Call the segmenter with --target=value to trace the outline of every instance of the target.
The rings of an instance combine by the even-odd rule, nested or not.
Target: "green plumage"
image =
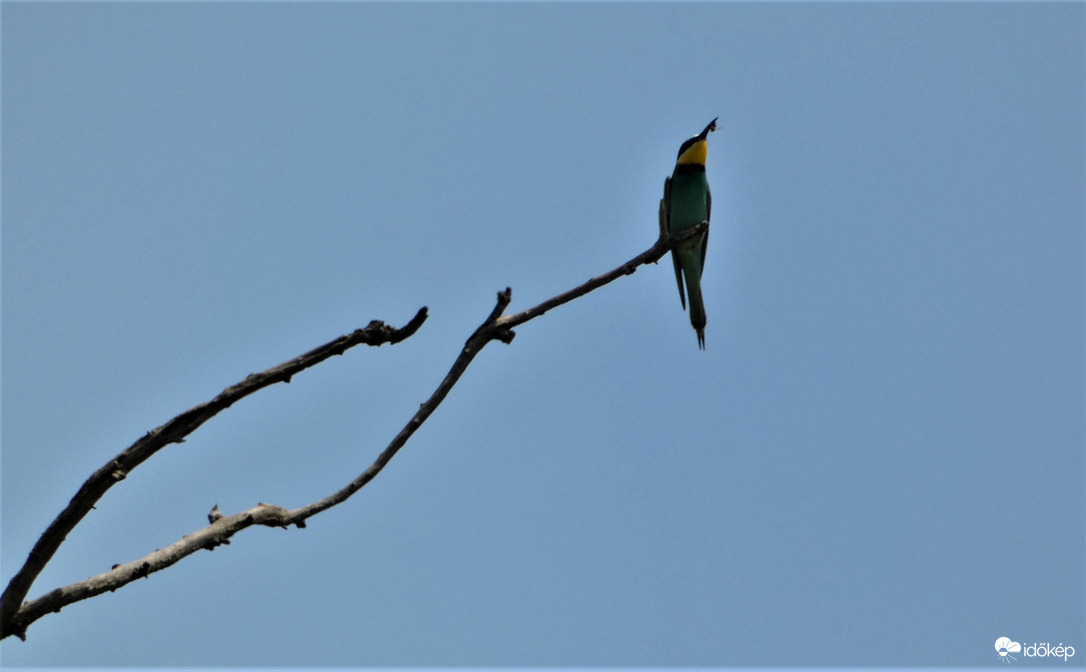
[[[704,222],[708,224],[711,212],[711,196],[704,166],[706,149],[705,144],[708,133],[716,129],[716,118],[701,134],[684,142],[680,149],[677,163],[671,177],[665,180],[664,197],[661,203],[661,225],[669,235],[674,235]],[[706,317],[700,284],[704,264],[708,233],[708,229],[703,233],[678,244],[671,250],[681,302],[686,309],[686,296],[689,295],[691,323],[697,334],[699,347],[704,350],[704,332]]]

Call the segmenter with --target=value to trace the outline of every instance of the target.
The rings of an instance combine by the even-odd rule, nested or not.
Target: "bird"
[[[706,226],[704,232],[677,242],[671,250],[681,303],[685,311],[687,293],[690,300],[690,321],[697,334],[699,348],[704,350],[706,317],[700,283],[704,266],[708,235],[708,227],[711,211],[711,196],[705,169],[707,153],[707,135],[717,129],[717,118],[714,118],[700,134],[683,142],[679,150],[674,170],[671,176],[665,179],[664,194],[660,204],[661,235],[673,236],[704,222]]]
[[[208,516],[209,523],[213,524],[217,521],[223,517],[218,504],[215,504],[211,511],[209,512]]]

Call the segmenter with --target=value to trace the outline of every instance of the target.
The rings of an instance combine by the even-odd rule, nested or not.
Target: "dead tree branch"
[[[413,335],[427,318],[427,308],[423,307],[407,325],[399,330],[378,321],[316,348],[298,357],[260,373],[252,374],[237,384],[227,388],[212,400],[188,410],[145,435],[93,473],[37,541],[24,564],[11,580],[0,598],[0,638],[13,634],[25,637],[25,626],[30,623],[23,618],[20,607],[31,586],[67,536],[113,485],[126,478],[131,471],[167,445],[180,442],[208,420],[241,399],[277,382],[289,383],[294,375],[357,345],[379,346],[384,343],[397,343]]]
[[[262,503],[246,511],[217,518],[210,525],[140,559],[113,567],[110,571],[52,591],[33,601],[22,603],[32,584],[66,537],[110,487],[127,476],[129,472],[169,443],[178,443],[213,416],[248,395],[276,382],[288,382],[295,374],[359,344],[377,345],[400,342],[416,332],[428,315],[424,306],[404,328],[396,329],[378,321],[262,373],[253,374],[210,401],[185,412],[143,437],[93,474],[34,546],[26,563],[10,582],[0,601],[0,639],[13,635],[25,639],[27,626],[43,616],[76,602],[117,588],[161,570],[202,549],[212,550],[240,531],[253,525],[305,528],[305,520],[344,501],[375,478],[449,394],[478,353],[494,339],[509,344],[515,335],[512,329],[634,271],[642,265],[658,261],[674,245],[691,236],[699,235],[708,224],[704,223],[670,238],[662,236],[652,247],[614,269],[521,312],[503,317],[513,295],[510,288],[498,293],[495,307],[468,339],[443,380],[375,461],[345,487],[325,498],[293,510]]]

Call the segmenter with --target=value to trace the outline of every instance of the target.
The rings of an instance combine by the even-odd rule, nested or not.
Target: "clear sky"
[[[707,159],[714,206],[706,269],[707,351],[699,352],[667,259],[521,327],[512,345],[490,344],[429,422],[369,487],[299,530],[251,529],[160,574],[46,617],[0,647],[4,665],[687,666],[999,666],[995,639],[1074,645],[1073,660],[1017,660],[1072,668],[1086,662],[1084,392],[1084,4],[1010,4],[10,4],[2,5],[2,577],[6,584],[39,535],[91,472],[144,433],[241,379],[377,319],[402,325],[424,304],[432,316],[414,338],[393,347],[359,348],[242,402],[136,470],[70,536],[29,597],[138,558],[202,527],[213,503],[232,514],[264,501],[294,509],[339,489],[367,466],[431,392],[506,285],[518,311],[621,263],[654,244],[658,199],[680,143],[719,116]]]

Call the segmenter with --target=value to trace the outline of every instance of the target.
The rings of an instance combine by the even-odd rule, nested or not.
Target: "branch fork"
[[[642,264],[655,263],[673,247],[708,230],[708,221],[672,236],[668,236],[661,225],[661,236],[651,248],[613,269],[523,311],[508,315],[504,314],[513,299],[510,287],[498,292],[495,307],[469,337],[443,380],[370,466],[340,490],[316,502],[291,510],[264,502],[237,514],[223,515],[216,504],[209,516],[209,525],[135,561],[114,565],[108,572],[54,590],[30,602],[23,601],[38,576],[72,530],[113,485],[125,479],[130,472],[167,445],[181,443],[202,424],[241,399],[275,383],[289,383],[294,375],[358,345],[396,344],[415,334],[428,317],[427,307],[422,307],[406,325],[397,329],[377,320],[282,364],[249,376],[224,390],[212,400],[184,412],[139,439],[92,474],[35,544],[22,568],[12,578],[0,599],[0,639],[13,635],[25,640],[28,626],[49,612],[58,612],[67,605],[118,588],[170,566],[197,551],[229,544],[232,536],[253,525],[305,528],[307,519],[346,500],[373,479],[440,405],[478,353],[494,339],[509,345],[516,336],[514,328],[637,270]]]

